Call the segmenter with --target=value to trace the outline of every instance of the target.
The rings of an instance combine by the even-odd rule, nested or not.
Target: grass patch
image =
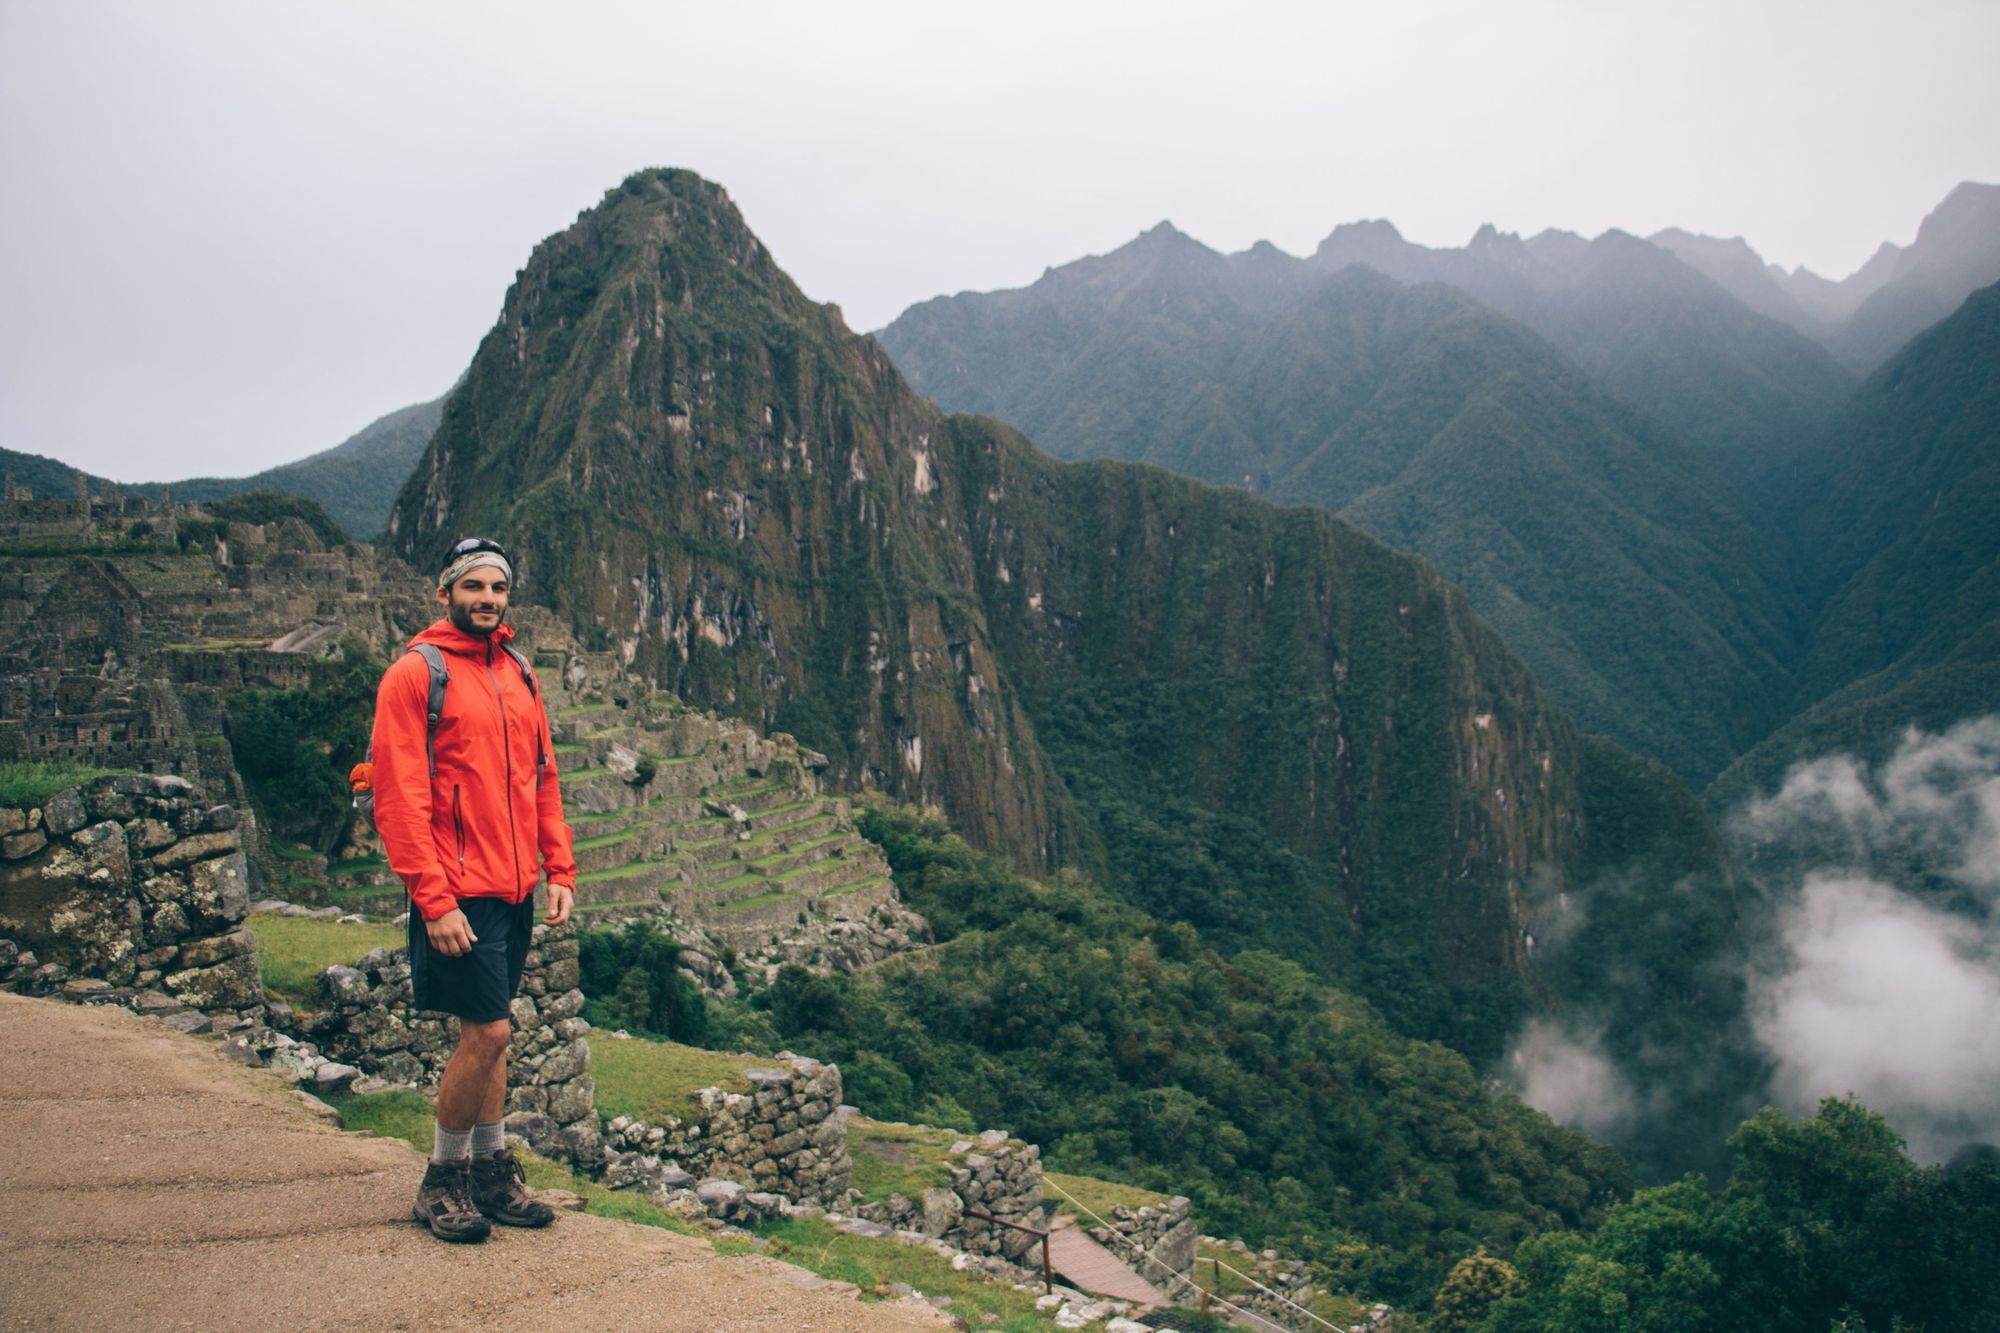
[[[745,912],[787,901],[794,896],[785,890],[773,890],[753,897],[729,902],[718,902],[714,905],[721,910],[732,912]]]
[[[884,1203],[892,1193],[900,1193],[917,1201],[925,1188],[946,1186],[950,1179],[950,1146],[969,1137],[956,1131],[879,1122],[856,1116],[848,1121],[848,1142],[852,1163],[852,1185],[867,1198]]]
[[[404,885],[393,879],[386,883],[353,884],[330,887],[326,895],[338,902],[373,899],[393,896],[399,899],[407,899]]]
[[[583,850],[616,845],[632,840],[640,830],[635,826],[620,831],[572,842],[572,850]]]
[[[840,897],[865,889],[879,887],[889,882],[878,876],[832,886],[820,892],[817,897],[822,900]]]
[[[665,873],[671,869],[663,862],[635,861],[623,866],[602,870],[580,873],[577,878],[579,882],[598,882],[631,878],[650,873]]]
[[[262,982],[267,991],[292,1001],[311,995],[324,968],[338,964],[351,964],[375,948],[402,948],[407,939],[404,928],[381,924],[347,924],[268,912],[255,914],[246,923],[256,935]]]
[[[372,856],[334,862],[327,867],[327,874],[331,877],[336,878],[380,871],[388,869],[389,864],[385,857]]]
[[[41,806],[51,797],[64,790],[119,771],[66,763],[47,763],[28,761],[0,762],[0,807],[27,809]]]
[[[414,1088],[365,1095],[346,1092],[324,1094],[321,1098],[339,1112],[343,1129],[370,1133],[383,1138],[400,1139],[427,1155],[433,1148],[434,1110],[425,1095]]]
[[[1058,1212],[1079,1216],[1078,1205],[1108,1221],[1111,1208],[1122,1206],[1134,1210],[1144,1206],[1161,1207],[1167,1202],[1168,1196],[1136,1187],[1097,1178],[1049,1172],[1045,1170],[1043,1176],[1044,1184],[1053,1183],[1075,1199],[1075,1204],[1053,1189],[1045,1190],[1046,1197],[1056,1200]]]
[[[951,1312],[964,1317],[972,1328],[1010,1333],[1039,1333],[1053,1327],[1052,1313],[1037,1310],[1034,1303],[1040,1292],[1017,1292],[1010,1286],[972,1273],[955,1271],[948,1260],[926,1248],[841,1233],[823,1219],[787,1218],[757,1227],[757,1233],[770,1242],[766,1253],[830,1279],[855,1283],[866,1296],[886,1296],[893,1284],[904,1283],[927,1296],[947,1296],[953,1301]]]
[[[320,854],[308,847],[274,837],[269,840],[274,857],[281,862],[301,862],[313,859]]]
[[[580,825],[586,826],[629,818],[633,813],[629,808],[596,814],[566,815],[565,822],[573,829]]]
[[[728,1091],[748,1092],[749,1086],[741,1071],[769,1062],[757,1056],[710,1051],[669,1042],[607,1037],[592,1042],[590,1071],[595,1081],[597,1110],[607,1118],[625,1114],[656,1124],[669,1117],[687,1119],[695,1113],[694,1093],[712,1085]]]

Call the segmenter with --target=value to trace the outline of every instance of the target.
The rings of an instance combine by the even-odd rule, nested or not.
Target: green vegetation
[[[769,1242],[768,1254],[828,1278],[853,1283],[868,1295],[887,1295],[892,1286],[903,1283],[927,1296],[947,1296],[953,1301],[952,1312],[966,1318],[971,1328],[998,1330],[1002,1333],[1041,1333],[1051,1327],[1051,1314],[1035,1309],[1038,1290],[1024,1293],[979,1274],[954,1270],[949,1260],[925,1248],[897,1242],[843,1234],[822,1219],[787,1219],[757,1227],[757,1234]]]
[[[592,1044],[591,1072],[595,1081],[597,1109],[606,1119],[625,1114],[656,1123],[668,1118],[688,1118],[695,1110],[694,1092],[712,1086],[739,1093],[750,1090],[742,1072],[760,1063],[756,1056],[723,1053],[642,1038],[619,1039],[601,1034]]]
[[[852,1186],[870,1200],[885,1202],[893,1192],[919,1202],[924,1189],[950,1184],[950,1147],[964,1137],[959,1132],[883,1122],[856,1116],[847,1123],[848,1144],[853,1165]]]
[[[434,1143],[435,1113],[429,1100],[420,1090],[399,1089],[380,1093],[358,1094],[350,1092],[328,1093],[323,1098],[339,1112],[343,1129],[404,1141],[422,1153],[430,1154]]]
[[[385,667],[357,637],[345,641],[338,656],[313,663],[311,686],[299,690],[241,691],[228,699],[228,735],[238,769],[265,825],[273,833],[325,853],[334,850],[351,816],[348,771],[366,756],[372,730],[375,693]]]
[[[1718,1196],[1698,1177],[1639,1192],[1590,1233],[1555,1232],[1528,1239],[1513,1258],[1520,1293],[1499,1301],[1482,1321],[1444,1325],[1501,1333],[1567,1333],[1755,1327],[1775,1333],[1908,1329],[2000,1329],[2000,1154],[1988,1148],[1953,1170],[1918,1166],[1882,1119],[1851,1101],[1827,1099],[1815,1117],[1795,1122],[1769,1107],[1745,1123],[1729,1142],[1736,1161],[1734,1177]]]
[[[61,762],[0,761],[0,808],[32,809],[41,806],[51,797],[68,788],[82,785],[99,777],[110,775],[115,771]]]
[[[709,1010],[697,985],[676,969],[677,945],[647,921],[634,920],[621,933],[589,932],[582,937],[580,948],[581,983],[589,999],[584,1015],[595,1025],[622,1029],[697,1045],[709,1037]]]
[[[259,963],[266,991],[291,1001],[311,998],[322,972],[331,965],[350,965],[375,948],[394,949],[406,944],[405,928],[375,923],[351,924],[264,912],[253,915],[246,923],[257,938]]]
[[[1054,1200],[1060,1213],[1108,1218],[1111,1209],[1117,1207],[1136,1209],[1147,1206],[1159,1207],[1168,1201],[1168,1195],[1089,1176],[1045,1171],[1043,1178],[1047,1195]]]
[[[1258,949],[1224,960],[1184,924],[1165,924],[1116,902],[1073,875],[1053,886],[1031,882],[969,848],[934,817],[871,808],[860,823],[886,846],[906,901],[930,918],[945,944],[857,976],[815,977],[793,967],[719,1015],[737,1035],[767,1024],[765,1040],[839,1062],[848,1098],[872,1118],[968,1129],[1002,1124],[1042,1148],[1051,1168],[1192,1197],[1206,1229],[1240,1234],[1317,1261],[1343,1285],[1398,1301],[1432,1292],[1451,1264],[1480,1243],[1504,1249],[1536,1231],[1586,1225],[1628,1186],[1617,1157],[1510,1099],[1494,1097],[1463,1059],[1442,1047],[1395,1036],[1358,999],[1327,988],[1293,963]],[[913,1160],[856,1166],[873,1189],[905,1183]]]

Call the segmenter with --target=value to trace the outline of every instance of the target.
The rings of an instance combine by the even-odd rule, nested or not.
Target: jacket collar
[[[446,618],[441,618],[411,639],[411,646],[422,644],[434,645],[445,651],[465,656],[486,657],[490,646],[496,648],[507,644],[514,636],[513,628],[503,622],[490,636],[471,635],[457,628]]]

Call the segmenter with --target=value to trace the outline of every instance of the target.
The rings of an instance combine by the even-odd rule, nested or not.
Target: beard
[[[446,605],[447,618],[453,626],[463,632],[476,637],[489,637],[505,619],[505,610],[501,609],[498,619],[490,626],[479,625],[472,617],[476,606],[453,599]]]

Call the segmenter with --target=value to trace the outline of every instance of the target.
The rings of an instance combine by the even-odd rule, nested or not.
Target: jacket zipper
[[[520,863],[512,800],[512,781],[511,748],[503,690],[498,676],[493,669],[493,647],[489,640],[486,653],[486,669],[494,687],[502,725],[503,754],[505,763],[505,795],[510,844],[513,854],[515,878],[508,901],[517,902],[521,878]]]
[[[465,841],[459,784],[453,784],[453,813],[457,842],[458,860],[462,872],[465,864]]]

